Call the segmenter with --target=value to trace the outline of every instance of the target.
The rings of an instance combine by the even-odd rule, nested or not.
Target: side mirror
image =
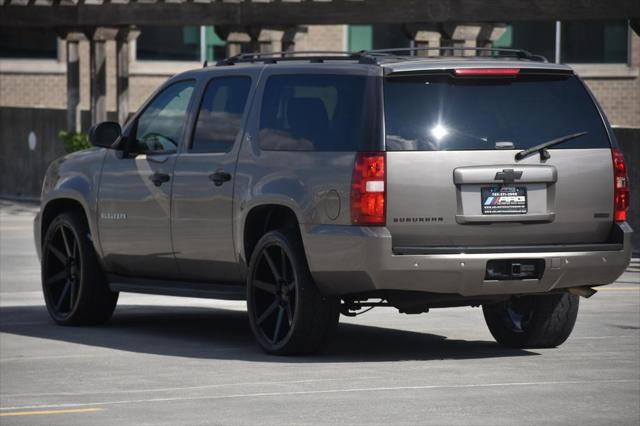
[[[93,146],[113,149],[115,143],[122,135],[122,130],[120,125],[115,122],[102,122],[91,127],[88,133],[89,140]]]

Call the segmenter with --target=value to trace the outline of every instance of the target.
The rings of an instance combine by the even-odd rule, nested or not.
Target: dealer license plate
[[[516,186],[497,186],[495,187],[481,187],[482,213],[486,215],[503,214],[527,214],[527,191],[526,187]]]

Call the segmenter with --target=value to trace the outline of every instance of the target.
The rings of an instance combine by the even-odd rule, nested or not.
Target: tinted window
[[[441,76],[386,79],[384,88],[386,138],[387,150],[476,150],[495,149],[496,142],[512,142],[516,149],[524,149],[569,134],[587,131],[586,135],[560,145],[554,149],[579,148],[609,148],[609,142],[603,122],[588,93],[576,77],[560,76],[520,76],[514,79],[453,78],[448,76]]]
[[[364,130],[368,124],[365,99],[366,77],[345,75],[279,75],[268,78],[263,97],[260,121],[260,147],[267,150],[344,151],[358,150],[366,137]]]
[[[141,115],[138,119],[136,134],[137,146],[136,152],[174,152],[177,148],[181,138],[189,103],[194,87],[195,82],[191,80],[173,84],[158,94]]]
[[[44,58],[57,59],[57,35],[53,29],[38,28],[36,29],[26,29],[14,27],[7,27],[5,28],[0,28],[0,57],[5,58]]]
[[[194,26],[140,26],[140,34],[136,42],[136,56],[138,60],[165,60],[196,61],[200,60],[200,27]]]
[[[493,47],[502,48],[511,48],[524,49],[534,54],[542,55],[552,62],[555,56],[556,23],[553,21],[522,21],[512,23],[506,27],[505,31],[499,39],[494,42]]]
[[[252,80],[248,77],[228,77],[215,79],[208,83],[201,105],[193,138],[192,150],[199,152],[226,152],[230,151],[241,127],[241,122]]]
[[[562,54],[561,61],[571,63],[626,63],[628,50],[628,27],[627,20],[621,21],[575,21],[563,22],[561,40]]]

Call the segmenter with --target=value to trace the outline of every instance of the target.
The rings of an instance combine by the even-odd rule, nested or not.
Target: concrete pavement
[[[545,350],[507,350],[494,343],[485,325],[480,309],[462,308],[436,310],[424,315],[402,315],[389,308],[379,308],[356,318],[342,318],[337,338],[323,355],[286,359],[263,354],[253,340],[242,303],[123,294],[113,320],[101,327],[56,327],[46,313],[39,287],[39,268],[30,233],[34,207],[0,201],[0,425],[72,424],[79,425],[146,424],[436,424],[639,424],[640,412],[640,270],[633,269],[589,300],[582,299],[577,325],[571,338],[560,348]]]

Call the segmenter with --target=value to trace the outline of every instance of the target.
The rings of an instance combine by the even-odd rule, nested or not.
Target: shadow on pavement
[[[537,355],[535,352],[504,348],[491,341],[451,340],[439,335],[371,326],[341,323],[335,338],[326,351],[320,355],[305,357],[278,357],[264,354],[255,343],[245,312],[210,308],[124,305],[118,307],[114,316],[108,323],[95,327],[60,327],[51,321],[44,306],[0,307],[0,332],[9,334],[47,339],[139,353],[210,359],[232,359],[250,361],[290,363],[341,362],[374,362],[412,360],[473,359]]]

